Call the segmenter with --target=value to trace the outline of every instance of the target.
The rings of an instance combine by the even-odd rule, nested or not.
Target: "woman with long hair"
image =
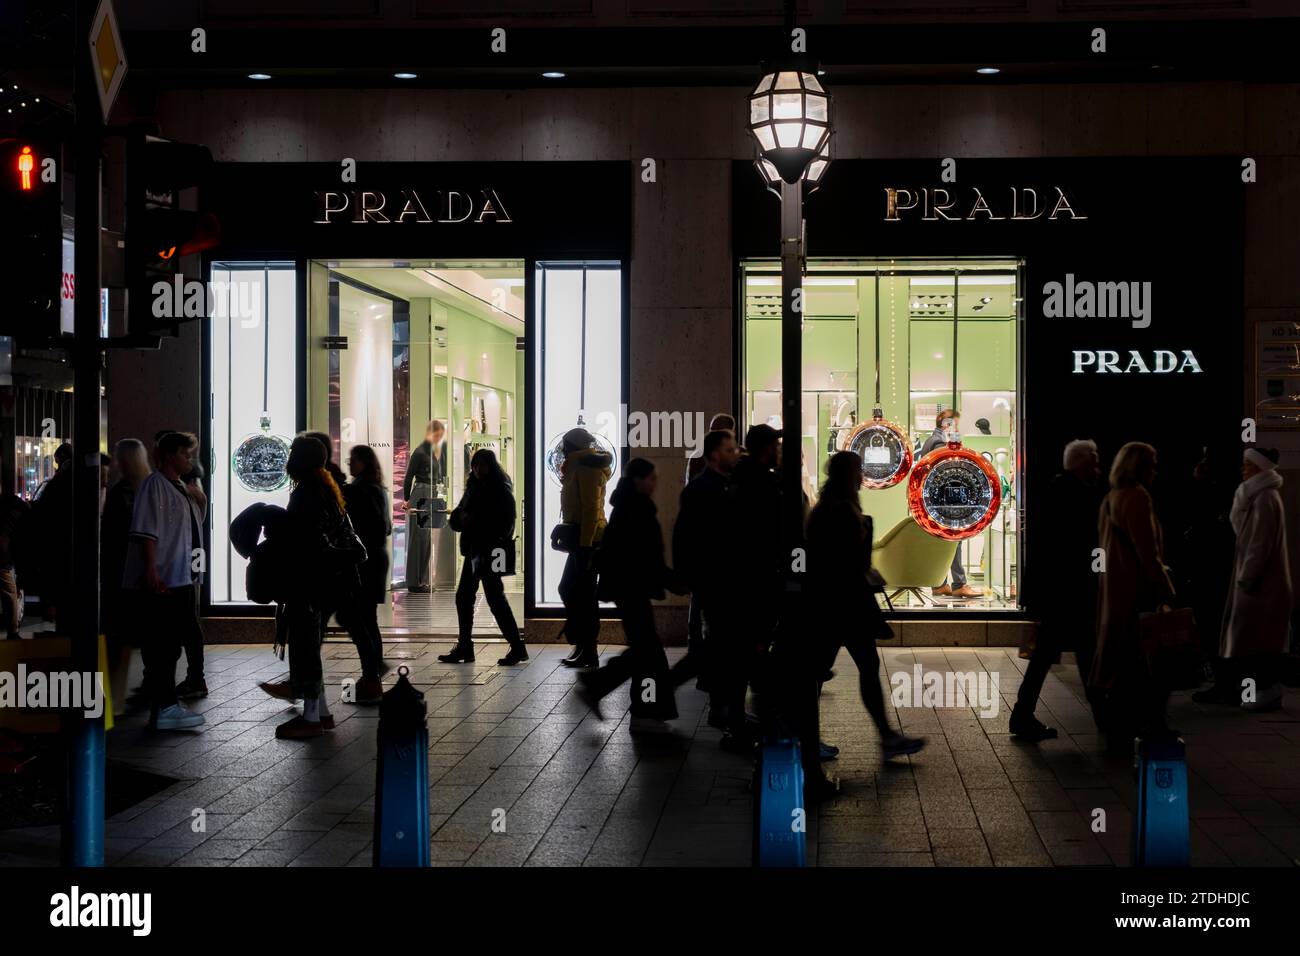
[[[812,508],[807,522],[808,588],[811,605],[819,610],[822,619],[817,630],[822,642],[820,674],[830,669],[841,646],[848,650],[858,669],[861,699],[880,735],[885,758],[915,753],[925,745],[925,739],[908,737],[893,729],[888,722],[879,672],[880,664],[875,642],[893,635],[877,604],[874,591],[868,579],[873,536],[871,519],[862,513],[859,497],[863,477],[861,458],[855,453],[841,450],[826,462],[827,477],[816,505]]]
[[[317,736],[335,725],[326,700],[321,657],[321,610],[340,589],[356,585],[358,553],[347,544],[356,537],[351,529],[342,492],[327,469],[327,452],[317,438],[300,434],[291,445],[286,471],[293,485],[287,510],[292,555],[295,559],[290,592],[284,606],[290,673],[291,692],[303,701],[303,713],[276,727],[278,739],[304,739]]]
[[[456,597],[459,637],[457,645],[447,654],[437,657],[444,663],[473,662],[475,658],[472,638],[475,604],[480,583],[489,607],[510,649],[497,663],[506,666],[528,661],[529,656],[512,611],[504,594],[503,575],[514,573],[512,556],[516,512],[512,482],[501,467],[494,452],[481,447],[472,457],[464,494],[449,518],[449,526],[459,534],[459,548],[463,561]]]
[[[672,729],[664,722],[677,717],[667,658],[656,632],[651,601],[664,598],[666,588],[680,594],[664,561],[664,543],[653,499],[658,477],[652,462],[638,457],[629,461],[611,497],[612,511],[601,546],[598,597],[616,603],[627,639],[628,649],[599,669],[578,674],[578,693],[599,716],[599,701],[630,678],[631,733],[667,733]]]
[[[337,615],[357,646],[363,676],[355,687],[355,702],[359,704],[378,704],[382,696],[381,679],[385,670],[382,642],[377,613],[378,606],[387,602],[389,562],[387,540],[392,533],[391,507],[381,465],[373,449],[367,445],[354,445],[349,453],[348,468],[353,480],[342,487],[348,515],[366,551],[366,561],[360,566],[361,588],[354,600],[340,606]]]
[[[1090,682],[1097,698],[1097,717],[1111,747],[1118,752],[1130,750],[1134,736],[1163,730],[1168,692],[1150,676],[1139,642],[1139,615],[1173,603],[1176,592],[1164,563],[1163,532],[1149,491],[1157,472],[1157,452],[1150,444],[1131,442],[1122,446],[1110,469],[1110,488],[1099,513],[1099,545],[1106,557],[1106,573],[1100,576],[1098,597],[1097,644]]]

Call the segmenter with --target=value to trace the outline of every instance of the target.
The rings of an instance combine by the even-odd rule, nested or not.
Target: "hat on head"
[[[1269,471],[1276,468],[1279,460],[1279,452],[1274,449],[1263,449],[1249,448],[1244,451],[1243,461],[1254,465],[1264,471]]]

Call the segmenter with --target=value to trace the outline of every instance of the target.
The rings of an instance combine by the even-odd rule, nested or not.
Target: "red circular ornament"
[[[871,421],[862,423],[852,430],[843,446],[846,450],[854,452],[861,458],[863,475],[862,486],[869,489],[876,490],[890,487],[902,481],[908,474],[912,466],[913,454],[905,432],[896,424],[883,420],[878,408]]]
[[[920,459],[910,474],[908,488],[908,505],[913,518],[930,535],[951,540],[959,540],[975,536],[990,523],[999,509],[1001,498],[1001,482],[992,465],[978,453],[962,447],[958,441],[935,450]]]

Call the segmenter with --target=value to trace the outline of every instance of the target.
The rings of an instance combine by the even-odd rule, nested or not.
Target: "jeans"
[[[965,586],[967,582],[966,576],[962,562],[960,541],[950,567],[950,571],[949,580],[951,587],[955,590]]]
[[[290,677],[290,682],[294,695],[305,700],[320,697],[324,691],[321,645],[322,638],[321,613],[318,603],[307,600],[297,600],[285,605],[284,612],[286,619]]]
[[[474,568],[475,561],[467,555],[464,559],[455,599],[457,614],[460,645],[472,645],[474,614],[478,588],[481,582],[488,606],[498,626],[511,648],[520,648],[523,644],[515,618],[506,598],[501,575],[491,571],[490,561],[484,558],[478,560],[478,572]]]
[[[160,710],[177,703],[175,673],[184,642],[197,632],[200,651],[202,646],[202,631],[198,620],[194,586],[173,587],[162,594],[146,590],[130,591],[128,599],[135,608],[141,637],[140,647],[144,668],[143,692],[154,710]]]
[[[568,641],[583,652],[596,653],[599,629],[599,614],[597,592],[597,573],[592,566],[593,548],[581,548],[568,554],[558,589],[566,612],[564,632]]]
[[[665,652],[656,632],[651,604],[646,598],[616,599],[628,645],[628,649],[586,677],[587,685],[599,698],[606,696],[630,678],[630,708],[632,716],[668,720],[678,716]]]
[[[204,682],[204,636],[199,622],[198,607],[198,587],[190,587],[186,589],[193,594],[194,610],[191,623],[182,634],[182,643],[187,665],[187,680],[191,682]]]

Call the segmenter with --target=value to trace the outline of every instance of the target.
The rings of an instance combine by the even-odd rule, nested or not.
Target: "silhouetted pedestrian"
[[[432,591],[431,562],[433,556],[432,537],[433,532],[429,511],[438,489],[446,480],[446,458],[445,425],[437,419],[428,422],[423,442],[413,451],[403,480],[403,507],[407,514],[405,579],[407,590],[412,593],[426,593]]]
[[[23,616],[23,594],[20,586],[19,565],[23,563],[19,553],[24,545],[24,527],[30,516],[31,507],[8,486],[0,497],[0,598],[4,606],[0,609],[7,638],[14,639],[20,638],[19,629]],[[120,564],[117,584],[120,588]]]
[[[303,712],[276,727],[278,739],[307,739],[334,727],[325,690],[321,657],[322,609],[339,590],[354,593],[360,585],[357,568],[367,556],[348,519],[342,492],[327,467],[327,448],[311,434],[301,434],[291,444],[286,471],[293,485],[287,509],[289,544],[294,563],[283,609],[288,644],[290,694],[303,701]],[[283,696],[264,683],[263,689],[274,696]]]
[[[843,450],[830,457],[826,465],[827,477],[816,505],[812,509],[807,522],[807,580],[809,607],[816,609],[815,641],[820,645],[823,672],[831,666],[841,646],[848,650],[858,669],[861,699],[881,738],[882,750],[886,758],[915,753],[925,745],[924,738],[908,737],[893,729],[888,722],[880,679],[880,659],[874,643],[893,634],[880,609],[869,576],[873,531],[871,518],[862,513],[859,496],[862,484],[862,461],[856,453]]]
[[[437,658],[446,663],[474,662],[473,627],[478,588],[481,584],[490,610],[510,649],[497,663],[508,666],[527,661],[529,656],[504,590],[502,576],[515,573],[514,534],[516,511],[512,482],[500,466],[492,449],[479,448],[471,459],[471,472],[462,498],[449,517],[449,524],[459,535],[459,546],[463,561],[456,597],[459,639],[452,651]]]
[[[575,649],[562,663],[572,667],[593,668],[599,665],[597,646],[599,630],[599,613],[597,593],[597,573],[593,559],[606,527],[605,506],[606,485],[611,475],[612,456],[598,447],[593,436],[584,428],[574,428],[564,434],[562,441],[564,460],[561,470],[561,523],[576,527],[575,539],[567,557],[559,585],[559,592],[566,614],[563,632]]]
[[[123,586],[135,499],[138,490],[151,471],[148,452],[141,440],[127,438],[117,442],[113,453],[119,478],[107,491],[101,516],[100,573],[101,618],[112,681],[112,699],[116,705],[125,701],[125,681],[131,645],[141,622],[135,620]]]
[[[628,649],[597,670],[579,674],[579,695],[599,714],[599,701],[630,678],[631,733],[666,733],[672,729],[664,722],[677,716],[667,658],[656,631],[651,600],[663,599],[666,589],[681,593],[664,561],[664,544],[653,498],[658,479],[652,462],[638,457],[629,461],[611,497],[612,511],[600,550],[599,598],[614,602],[620,614]]]
[[[1277,450],[1247,448],[1243,454],[1242,481],[1235,493],[1229,519],[1236,534],[1235,557],[1230,594],[1223,618],[1220,656],[1224,659],[1214,687],[1193,696],[1198,702],[1237,704],[1249,711],[1277,710],[1282,704],[1281,664],[1288,647],[1288,634],[1293,599],[1286,529],[1286,515],[1281,492],[1283,480],[1277,468],[1280,456]],[[1253,693],[1247,693],[1247,679],[1254,681]]]
[[[688,608],[688,650],[703,656],[702,642],[705,638],[703,619],[698,603],[692,594]],[[687,484],[706,467],[701,445],[699,453],[688,457],[684,476],[683,485]],[[734,417],[727,413],[716,413],[711,420],[708,427],[708,431],[731,431],[734,437],[736,429],[736,422]],[[702,691],[709,691],[706,675],[702,671],[696,680],[697,688]]]
[[[347,512],[355,530],[366,550],[366,561],[360,566],[361,588],[355,599],[341,606],[337,613],[341,623],[353,638],[360,661],[362,676],[355,686],[355,702],[359,704],[378,704],[383,694],[381,679],[385,670],[382,640],[377,614],[379,605],[387,603],[389,580],[388,540],[392,533],[391,504],[380,463],[373,449],[367,445],[354,445],[350,451],[348,465],[353,480],[342,487]]]
[[[707,467],[688,484],[682,493],[672,539],[673,567],[699,604],[706,633],[702,654],[690,649],[671,671],[674,688],[703,671],[708,682],[710,697],[709,725],[725,730],[724,746],[743,746],[749,741],[743,708],[734,710],[733,694],[726,675],[742,670],[735,662],[742,644],[734,602],[738,583],[736,490],[730,478],[740,452],[730,431],[711,431],[705,436],[703,452]]]
[[[1073,649],[1083,686],[1088,687],[1096,638],[1097,572],[1092,569],[1096,560],[1098,513],[1103,495],[1100,486],[1100,460],[1096,445],[1092,440],[1075,440],[1066,445],[1063,455],[1063,471],[1053,478],[1045,499],[1053,517],[1052,533],[1044,538],[1044,549],[1033,586],[1030,590],[1032,605],[1040,620],[1035,644],[1009,721],[1012,735],[1031,741],[1056,738],[1058,732],[1033,716],[1047,674],[1062,652]]]
[[[1095,713],[1113,751],[1130,752],[1134,736],[1144,736],[1165,730],[1164,713],[1168,693],[1150,672],[1139,641],[1139,616],[1173,603],[1175,592],[1164,563],[1163,534],[1149,490],[1157,472],[1157,450],[1147,444],[1132,441],[1121,448],[1110,469],[1110,488],[1099,514],[1099,544],[1105,556],[1106,570],[1099,582],[1096,653],[1089,682],[1096,695],[1094,702]]]

